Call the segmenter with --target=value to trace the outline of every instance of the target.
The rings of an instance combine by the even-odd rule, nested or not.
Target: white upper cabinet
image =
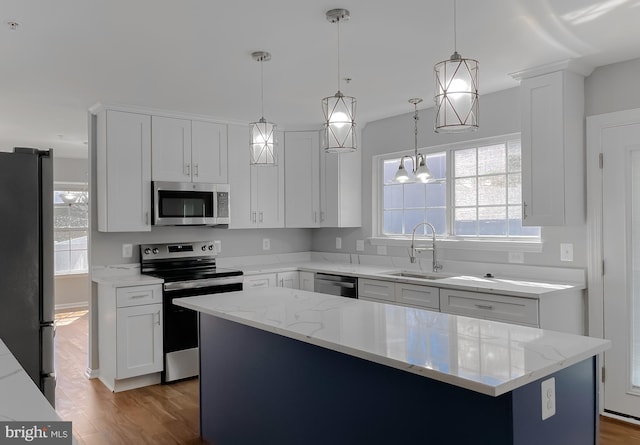
[[[584,78],[590,71],[583,68],[578,69],[570,62],[514,74],[515,79],[521,80],[520,88],[522,112],[522,179],[523,225],[534,226],[554,226],[583,224],[585,219],[585,187],[584,98]]]
[[[306,228],[311,227],[320,227],[321,222],[320,195],[320,174],[319,131],[306,131],[304,132],[285,132],[285,217],[286,227]]]
[[[209,122],[160,116],[152,116],[152,180],[157,181],[215,183],[227,183],[227,144],[226,125]]]
[[[105,109],[101,109],[97,112],[96,132],[97,182],[98,230],[104,232],[135,232],[151,230],[150,214],[151,208],[151,116],[143,114]]]
[[[348,153],[325,153],[320,146],[321,131],[306,131],[304,132],[285,132],[285,141],[286,227],[359,227],[361,223],[361,156],[360,151]]]
[[[285,216],[284,211],[284,155],[280,146],[277,147],[277,166],[251,166],[249,154],[249,127],[241,125],[229,125],[228,129],[230,201],[230,221],[229,228],[280,228],[284,227]],[[282,141],[282,135],[278,133],[277,137]]]

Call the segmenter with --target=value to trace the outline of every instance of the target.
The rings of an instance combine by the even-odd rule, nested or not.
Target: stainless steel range
[[[198,324],[196,312],[173,305],[173,299],[177,298],[242,290],[243,276],[242,271],[217,268],[213,241],[199,241],[199,242],[141,245],[141,273],[158,277],[164,279],[163,296],[163,334],[164,368],[162,375],[162,382],[168,382],[198,375]]]

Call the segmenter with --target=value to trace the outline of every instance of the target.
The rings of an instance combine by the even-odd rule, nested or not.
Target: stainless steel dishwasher
[[[358,299],[357,288],[357,278],[353,277],[329,274],[321,273],[315,273],[314,286],[314,291],[316,292]]]

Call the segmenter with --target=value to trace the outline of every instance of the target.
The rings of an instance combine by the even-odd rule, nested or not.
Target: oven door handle
[[[164,283],[164,291],[168,292],[187,289],[191,289],[207,287],[218,286],[233,284],[243,283],[243,276],[233,276],[231,277],[225,277],[205,279],[171,282]]]

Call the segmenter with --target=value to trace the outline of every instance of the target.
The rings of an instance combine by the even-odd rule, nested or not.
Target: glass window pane
[[[430,222],[434,226],[436,230],[437,235],[446,235],[446,208],[431,208],[426,210],[426,221]]]
[[[403,184],[392,185],[384,186],[384,209],[401,209],[403,201]]]
[[[508,204],[522,204],[522,196],[521,192],[522,188],[521,179],[521,174],[510,174],[508,178]]]
[[[455,206],[463,206],[476,205],[476,177],[472,178],[456,179],[455,181]]]
[[[55,251],[54,254],[54,267],[55,273],[65,272],[69,270],[70,262],[69,251]]]
[[[75,231],[70,233],[71,240],[70,243],[70,250],[87,250],[87,231]]]
[[[80,205],[72,205],[69,209],[69,228],[83,228],[88,227],[88,213],[86,209]]]
[[[418,183],[404,184],[404,208],[425,208],[425,184],[420,182],[416,182]]]
[[[405,210],[404,214],[405,222],[405,233],[411,234],[414,227],[418,224],[425,221],[425,212],[424,208],[419,210]]]
[[[522,206],[509,206],[508,211],[509,220],[508,221],[508,228],[510,237],[511,236],[536,237],[540,237],[540,227],[534,226],[522,226]]]
[[[521,172],[521,143],[518,139],[517,141],[509,141],[508,146],[508,172]]]
[[[506,187],[506,177],[503,175],[498,175],[494,176],[486,176],[478,178],[478,205],[491,205],[506,204],[506,196],[507,192]]]
[[[402,234],[403,222],[403,212],[400,210],[394,210],[392,211],[384,211],[383,234]]]
[[[478,209],[478,231],[479,235],[494,236],[498,235],[503,236],[507,236],[507,212],[506,207],[482,207]]]
[[[446,206],[446,183],[426,183],[426,206],[431,207]]]
[[[476,208],[459,208],[455,210],[455,220],[454,225],[455,235],[463,236],[467,235],[471,235],[475,236],[477,233],[477,217]]]
[[[383,183],[385,184],[392,183],[396,172],[398,168],[400,159],[385,160],[383,164]]]
[[[58,206],[54,206],[54,227],[59,228],[64,228],[69,227],[69,206],[65,204]]]
[[[70,243],[69,241],[70,239],[69,232],[65,230],[62,231],[58,230],[54,230],[54,250],[57,251],[69,250]]]
[[[455,177],[470,176],[474,176],[477,174],[476,165],[476,149],[467,149],[463,150],[456,150],[454,153],[454,169]]]
[[[70,263],[69,270],[76,272],[87,271],[88,269],[87,250],[80,251],[70,251]]]
[[[434,154],[426,156],[426,162],[427,166],[432,174],[434,179],[442,179],[446,178],[446,153],[444,152]]]
[[[505,144],[498,144],[500,145],[495,145],[480,147],[478,149],[478,175],[483,175],[501,173],[506,173],[506,151]]]

